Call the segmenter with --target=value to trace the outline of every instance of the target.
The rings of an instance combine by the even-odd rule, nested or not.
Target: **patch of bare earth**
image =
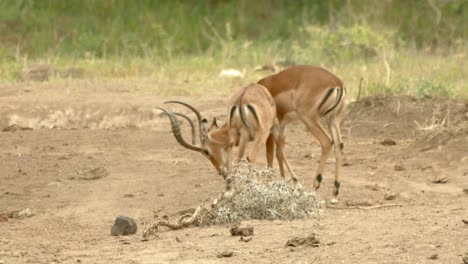
[[[255,229],[254,235],[246,241],[231,235],[227,224],[174,230],[161,229],[156,238],[142,241],[141,234],[145,225],[153,222],[156,217],[173,217],[183,210],[194,208],[208,199],[215,199],[224,187],[224,182],[202,155],[186,151],[175,142],[166,119],[152,109],[167,99],[154,96],[101,91],[99,96],[82,96],[70,97],[37,91],[17,94],[11,86],[11,91],[0,97],[0,131],[16,124],[17,128],[0,133],[0,263],[240,263],[461,263],[468,252],[468,226],[463,220],[468,220],[468,165],[467,110],[466,103],[445,99],[427,99],[419,101],[409,97],[378,97],[364,98],[352,107],[343,125],[345,152],[349,165],[343,168],[340,202],[333,208],[324,208],[319,217],[288,221],[249,220],[242,223]],[[320,146],[301,123],[288,126],[286,153],[295,171],[305,186],[311,187],[320,153]],[[110,235],[111,226],[118,215],[132,216],[140,227],[134,236],[114,237]],[[187,98],[182,98],[198,106],[208,115],[223,115],[223,98]],[[317,192],[318,198],[329,200],[332,192],[334,168],[332,156],[326,168],[323,185]],[[287,242],[295,238],[305,239],[313,233],[314,243],[286,246]],[[24,218],[10,217],[10,213],[28,208],[33,214]]]

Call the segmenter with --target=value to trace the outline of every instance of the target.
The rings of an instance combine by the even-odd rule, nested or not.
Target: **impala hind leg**
[[[274,157],[275,143],[275,139],[273,134],[270,134],[266,142],[266,149],[267,167],[269,168],[273,168]]]
[[[282,151],[284,148],[285,142],[285,138],[284,134],[280,132],[276,137],[275,144],[276,142],[276,157],[278,161],[280,172],[281,177],[283,178],[285,177],[284,166],[284,152]]]
[[[269,137],[270,134],[269,131],[258,131],[255,139],[253,148],[251,150],[247,159],[249,162],[254,163],[256,162],[256,158],[260,149],[261,146],[266,142]]]
[[[241,159],[242,160],[245,155],[245,153],[249,137],[248,132],[247,132],[243,130],[240,133],[239,145],[238,151],[238,155],[236,161],[236,163],[239,163]]]
[[[319,141],[321,145],[321,153],[320,160],[316,175],[314,181],[313,186],[315,190],[319,189],[323,178],[322,174],[329,154],[332,146],[332,142],[330,138],[323,128],[320,123],[320,119],[313,119],[301,118],[303,122],[310,131]]]
[[[329,125],[331,132],[333,140],[333,142],[339,142],[338,144],[334,144],[335,156],[336,160],[335,165],[335,177],[333,193],[333,198],[329,201],[332,203],[337,203],[337,198],[339,193],[341,168],[343,160],[342,159],[342,148],[343,144],[342,142],[339,123],[339,119],[334,116],[329,120]]]

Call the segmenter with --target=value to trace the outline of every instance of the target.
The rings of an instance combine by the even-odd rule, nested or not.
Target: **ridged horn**
[[[195,126],[192,120],[192,119],[185,115],[181,113],[175,112],[173,112],[173,114],[181,117],[187,120],[188,121],[191,128],[192,141],[192,145],[196,145],[196,135]]]
[[[201,152],[201,148],[187,143],[183,138],[181,133],[180,126],[176,117],[173,113],[169,112],[164,109],[160,108],[156,108],[164,112],[169,118],[171,125],[172,131],[174,135],[174,136],[180,145],[186,148],[194,151]]]
[[[202,122],[203,118],[198,110],[194,107],[186,103],[179,101],[168,101],[164,103],[167,104],[173,103],[177,104],[180,104],[192,110],[196,115],[198,120],[199,128],[199,133],[201,142],[203,142],[202,131]]]

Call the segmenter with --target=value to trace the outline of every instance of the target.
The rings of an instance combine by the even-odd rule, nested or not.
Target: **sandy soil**
[[[468,220],[468,119],[466,103],[442,99],[415,100],[407,97],[365,98],[352,108],[344,124],[345,154],[349,163],[343,170],[339,209],[325,208],[320,217],[294,221],[246,221],[256,229],[253,239],[246,243],[229,234],[229,226],[196,227],[175,231],[163,230],[155,240],[141,241],[143,226],[154,221],[154,215],[172,215],[182,210],[195,207],[210,197],[215,197],[223,188],[223,182],[203,155],[186,151],[173,138],[167,120],[152,109],[167,99],[145,94],[132,95],[115,92],[102,92],[89,96],[67,96],[49,89],[34,89],[34,84],[27,84],[27,88],[16,86],[5,87],[0,94],[0,130],[10,127],[12,121],[19,125],[16,131],[0,132],[0,213],[29,208],[35,216],[24,219],[0,218],[0,263],[292,263],[463,263],[462,259],[468,252],[468,225],[461,220]],[[306,185],[311,186],[320,153],[318,142],[298,123],[288,127],[286,153],[297,174]],[[136,219],[139,229],[136,235],[123,237],[110,236],[111,227],[117,215],[126,215]],[[223,116],[223,98],[178,98],[194,103],[208,116]],[[289,238],[317,233],[321,246],[291,248],[283,246]],[[318,196],[328,201],[332,192],[334,160],[330,158]],[[362,210],[352,206],[398,204],[402,206]],[[217,258],[218,253],[233,249],[234,255],[229,258]],[[380,144],[385,139],[392,139],[397,145],[390,146]],[[386,200],[384,196],[390,193],[396,194],[395,200]],[[432,183],[436,179],[447,179],[446,183]],[[436,126],[445,119],[446,126]]]

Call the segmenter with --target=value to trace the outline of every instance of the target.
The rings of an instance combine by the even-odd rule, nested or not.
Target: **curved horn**
[[[186,148],[194,151],[201,152],[201,148],[192,145],[187,143],[183,138],[181,133],[180,126],[174,114],[165,110],[165,109],[160,108],[156,108],[163,111],[169,118],[174,136],[180,145],[181,145]]]
[[[196,143],[196,135],[195,126],[192,120],[187,116],[181,113],[175,112],[171,113],[178,116],[179,116],[185,119],[189,122],[191,128],[192,134],[192,145],[195,145]]]
[[[167,104],[171,103],[180,104],[190,109],[196,114],[198,121],[199,126],[199,130],[200,138],[201,142],[203,142],[202,133],[202,121],[203,119],[199,111],[194,107],[186,103],[179,101],[168,101],[164,103]]]

